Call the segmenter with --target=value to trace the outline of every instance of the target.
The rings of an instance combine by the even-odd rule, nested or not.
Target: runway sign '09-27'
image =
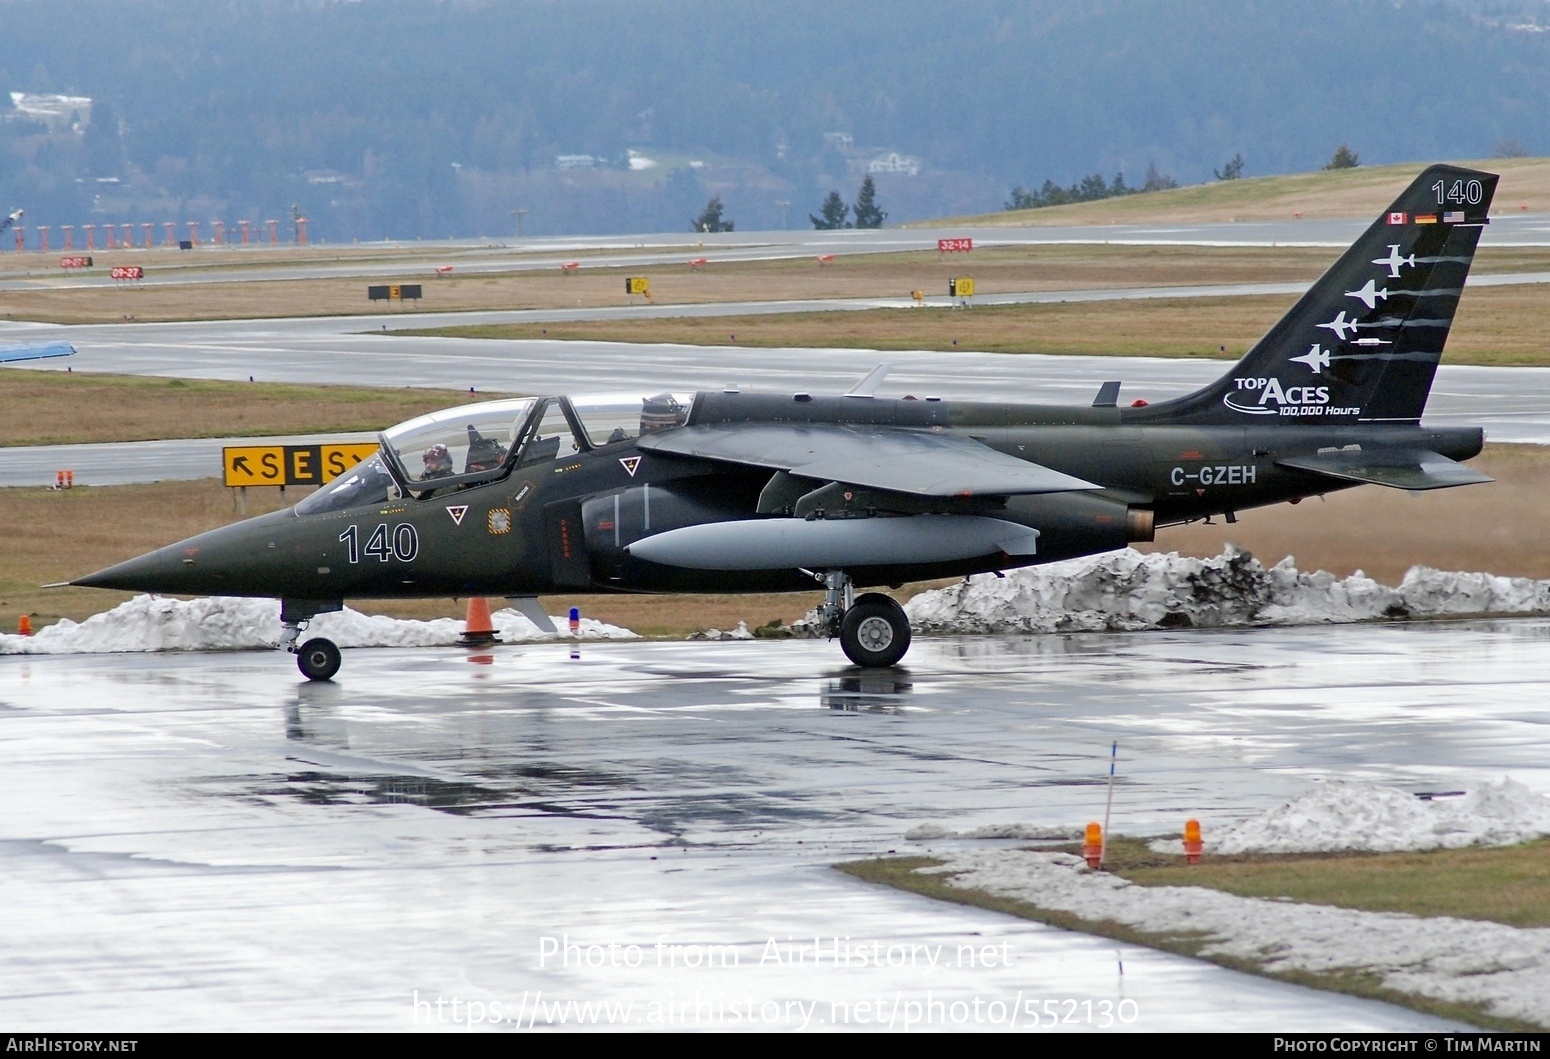
[[[110,269],[110,277],[114,280],[138,280],[143,279],[144,273],[143,266],[115,266]]]
[[[324,485],[378,451],[376,443],[338,443],[304,446],[239,446],[223,448],[223,482],[226,487]]]

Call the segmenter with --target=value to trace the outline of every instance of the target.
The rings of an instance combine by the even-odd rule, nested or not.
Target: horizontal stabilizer
[[[0,346],[0,363],[6,363],[74,355],[77,351],[70,344],[61,342],[18,346]]]
[[[1420,449],[1388,449],[1368,450],[1346,449],[1276,460],[1278,466],[1313,472],[1347,481],[1374,484],[1405,490],[1428,490],[1492,482],[1491,477],[1432,451]]]
[[[1099,489],[1097,485],[990,448],[971,438],[891,427],[856,425],[750,423],[687,427],[641,437],[639,448],[651,452],[716,460],[787,472],[795,476],[923,496],[951,497],[1020,495]]]
[[[1039,530],[1004,520],[981,516],[919,515],[915,516],[832,520],[787,518],[746,520],[705,524],[671,530],[638,540],[625,549],[630,555],[653,563],[689,569],[737,571],[796,569],[831,569],[960,561],[1001,554],[1025,558],[1035,555]]]

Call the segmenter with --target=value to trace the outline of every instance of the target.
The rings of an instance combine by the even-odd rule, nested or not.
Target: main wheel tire
[[[894,665],[902,658],[910,646],[911,636],[909,621],[902,607],[892,598],[880,593],[869,593],[858,598],[842,619],[840,631],[841,646],[848,658],[857,665],[869,668],[882,668]]]
[[[337,646],[330,640],[323,638],[313,638],[302,644],[297,654],[297,665],[302,674],[312,681],[328,681],[339,671],[341,663],[341,655]]]

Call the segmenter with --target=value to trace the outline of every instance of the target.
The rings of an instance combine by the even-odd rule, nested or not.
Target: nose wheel
[[[330,640],[323,638],[314,638],[303,643],[297,651],[297,662],[300,672],[311,681],[328,681],[339,671],[341,663],[341,654],[337,646]]]

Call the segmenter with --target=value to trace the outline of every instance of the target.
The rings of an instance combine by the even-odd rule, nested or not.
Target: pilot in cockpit
[[[448,448],[443,444],[437,443],[428,447],[422,455],[424,469],[421,480],[452,475],[454,466]]]
[[[670,393],[664,393],[643,399],[640,426],[641,435],[683,425],[687,418],[687,409]]]

